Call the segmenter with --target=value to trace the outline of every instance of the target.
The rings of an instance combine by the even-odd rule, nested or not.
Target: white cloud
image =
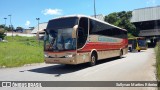
[[[27,25],[27,28],[30,24],[30,21],[27,20],[25,24],[26,27]]]
[[[150,4],[155,5],[157,0],[147,0],[147,4]]]
[[[48,8],[50,9],[46,9],[41,12],[45,15],[61,15],[62,14],[62,10],[60,9],[52,9]]]

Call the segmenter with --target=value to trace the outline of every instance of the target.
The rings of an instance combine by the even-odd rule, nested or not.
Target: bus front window
[[[56,51],[59,50],[57,51],[68,50],[75,50],[76,48],[76,40],[72,38],[72,33],[73,29],[72,28],[69,28],[65,29],[61,29],[53,30],[49,30],[49,34],[47,35],[46,33],[45,38],[46,38],[45,43],[45,48],[48,50],[52,51]],[[46,43],[47,41],[47,36],[48,38],[48,43],[49,41],[48,45],[49,43],[48,47]]]
[[[50,51],[56,51],[71,50],[75,50],[76,48],[76,38],[72,38],[73,27],[78,24],[78,18],[76,17],[69,17],[67,18],[62,18],[54,19],[49,21],[47,26],[46,31],[44,42],[44,48],[47,52],[47,50]]]
[[[146,46],[146,41],[144,40],[138,40],[138,45],[141,46]]]
[[[47,30],[44,37],[44,50],[49,50],[50,51],[56,48],[54,47],[55,45],[55,40],[57,36],[56,32],[52,30],[53,31],[48,32]]]

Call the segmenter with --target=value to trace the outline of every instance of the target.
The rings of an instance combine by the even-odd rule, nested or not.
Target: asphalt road
[[[149,49],[141,52],[127,53],[129,54],[123,56],[123,58],[119,59],[115,58],[103,60],[104,61],[99,61],[97,65],[92,67],[89,67],[85,64],[74,66],[69,66],[54,64],[47,64],[43,63],[39,64],[35,64],[30,66],[26,66],[14,68],[1,68],[0,71],[0,81],[154,81],[156,80],[155,73],[156,72],[155,67],[155,56],[154,49]],[[107,90],[105,89],[114,90],[120,90],[118,89],[125,90],[138,90],[155,90],[156,88],[147,87],[131,88],[130,87],[126,88],[110,87],[112,88],[107,87],[103,87],[97,88],[90,87],[68,88],[62,87],[64,88],[57,88],[53,87],[55,88],[48,88],[46,89],[58,90],[56,89],[64,90],[68,89],[69,90],[96,90],[101,90],[99,89]],[[20,89],[20,90],[25,89],[33,89],[42,90],[46,88],[0,88],[0,90],[4,90],[15,89],[15,90]]]

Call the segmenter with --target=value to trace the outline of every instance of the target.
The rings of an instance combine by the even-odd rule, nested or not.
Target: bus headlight
[[[67,55],[64,57],[69,58],[73,57],[73,55]]]
[[[46,54],[44,54],[44,57],[46,58],[50,57]]]

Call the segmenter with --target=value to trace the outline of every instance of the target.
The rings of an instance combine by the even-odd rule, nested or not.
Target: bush
[[[5,30],[2,28],[0,28],[0,38],[5,39],[3,38],[7,35],[3,34],[5,33]]]
[[[160,79],[160,42],[158,42],[156,48],[156,61],[157,71],[157,75],[159,81]]]

